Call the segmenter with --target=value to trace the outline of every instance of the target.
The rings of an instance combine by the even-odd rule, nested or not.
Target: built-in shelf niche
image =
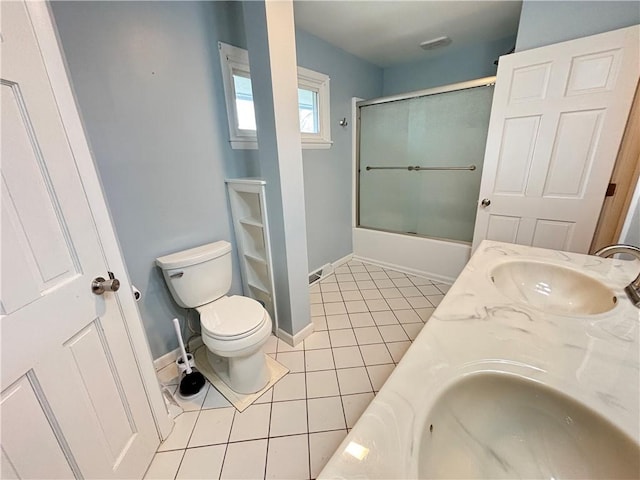
[[[274,332],[277,328],[276,305],[267,213],[265,198],[265,181],[257,178],[226,179],[230,202],[243,283],[243,291],[245,296],[253,298],[263,303],[273,320]]]

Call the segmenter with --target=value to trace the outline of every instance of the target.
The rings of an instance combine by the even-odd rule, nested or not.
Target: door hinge
[[[609,183],[606,192],[605,197],[610,197],[614,195],[616,190],[616,183]]]

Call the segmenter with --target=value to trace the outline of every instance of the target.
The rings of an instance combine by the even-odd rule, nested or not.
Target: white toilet
[[[208,350],[207,357],[215,373],[233,390],[239,393],[248,394],[257,392],[266,386],[270,378],[265,355],[261,348],[269,338],[272,328],[272,322],[268,313],[258,301],[242,296],[227,296],[232,280],[231,246],[229,242],[219,241],[157,258],[156,263],[163,271],[165,280],[176,302],[183,307],[196,309],[200,315],[202,339]]]

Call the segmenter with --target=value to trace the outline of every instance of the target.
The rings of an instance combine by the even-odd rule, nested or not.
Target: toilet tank
[[[165,280],[174,299],[181,306],[187,308],[194,308],[211,302],[225,295],[230,289],[232,278],[231,251],[231,243],[224,241],[219,241],[160,257],[156,259],[156,264],[162,269]]]

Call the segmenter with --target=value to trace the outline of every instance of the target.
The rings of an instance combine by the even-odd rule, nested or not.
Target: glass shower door
[[[472,88],[369,105],[360,106],[359,165],[359,227],[466,242],[472,240],[493,90],[493,85]]]

